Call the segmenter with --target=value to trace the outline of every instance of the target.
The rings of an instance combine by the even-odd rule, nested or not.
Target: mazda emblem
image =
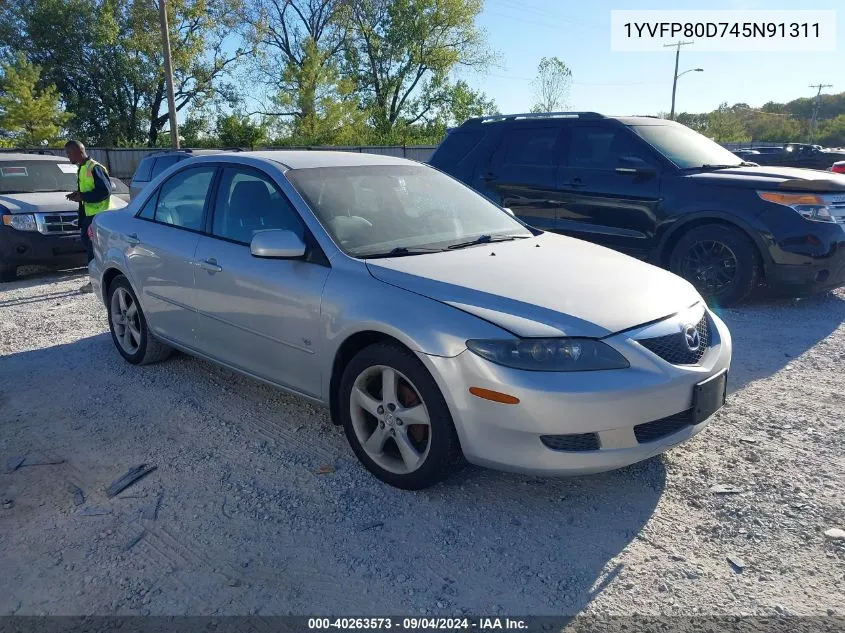
[[[695,325],[685,325],[683,329],[686,345],[691,352],[695,352],[699,350],[701,344],[700,335]]]

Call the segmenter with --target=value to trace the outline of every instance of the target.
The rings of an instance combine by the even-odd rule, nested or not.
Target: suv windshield
[[[355,257],[398,255],[414,255],[444,249],[471,246],[492,241],[529,237],[534,235],[514,218],[479,194],[432,168],[414,165],[369,166],[310,168],[288,171],[286,176],[307,202],[319,220],[342,250]]]
[[[715,142],[687,127],[675,124],[657,124],[653,125],[633,125],[632,129],[640,136],[678,167],[682,169],[691,169],[712,166],[720,166],[729,167],[742,165],[743,161],[734,154]]]
[[[21,161],[5,161],[0,158],[0,194],[51,192],[52,191],[70,192],[77,190],[77,167],[69,162],[31,160]]]

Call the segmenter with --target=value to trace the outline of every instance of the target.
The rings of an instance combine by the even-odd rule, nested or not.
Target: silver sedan
[[[592,473],[624,466],[654,456],[698,433],[724,402],[732,347],[728,330],[688,282],[666,271],[599,246],[527,227],[501,208],[432,167],[396,158],[353,153],[289,151],[214,155],[185,160],[159,176],[127,208],[98,215],[92,229],[96,257],[90,265],[91,281],[107,310],[112,337],[119,353],[133,365],[163,360],[174,347],[328,406],[361,463],[380,479],[400,488],[417,489],[436,483],[466,461],[504,470],[553,475]]]

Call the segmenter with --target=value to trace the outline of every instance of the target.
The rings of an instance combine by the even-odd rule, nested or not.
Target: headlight
[[[30,214],[11,214],[2,216],[3,224],[11,227],[17,230],[24,231],[37,231],[36,221],[34,215]]]
[[[513,368],[531,371],[553,371],[557,372],[623,369],[630,366],[625,357],[608,345],[594,339],[578,338],[554,338],[548,339],[480,340],[469,340],[466,345],[472,352],[494,363]]]
[[[836,220],[832,215],[826,202],[822,196],[814,194],[794,194],[774,192],[758,191],[759,197],[767,201],[790,207],[806,219],[821,222],[836,222]]]

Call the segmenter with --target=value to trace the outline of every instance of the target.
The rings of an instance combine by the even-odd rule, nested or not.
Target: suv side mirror
[[[288,230],[272,229],[257,232],[253,237],[250,244],[251,256],[263,258],[286,259],[295,259],[304,257],[306,253],[306,244],[294,233]]]

